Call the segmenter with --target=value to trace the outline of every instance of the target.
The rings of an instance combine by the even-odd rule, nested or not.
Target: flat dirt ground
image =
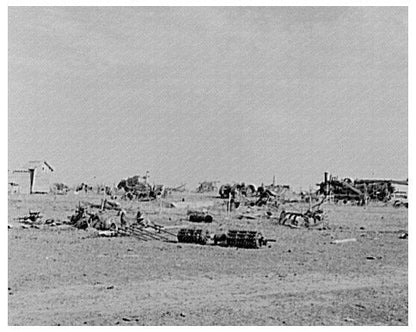
[[[400,231],[407,231],[408,209],[377,205],[364,207],[324,204],[329,220],[330,230],[293,229],[275,224],[276,220],[264,218],[253,220],[235,218],[239,212],[227,218],[222,200],[209,195],[185,193],[168,197],[166,201],[182,201],[177,208],[161,208],[158,202],[120,202],[132,217],[139,205],[152,221],[168,226],[192,224],[186,220],[187,203],[191,208],[212,204],[209,209],[214,216],[213,224],[194,224],[213,232],[236,228],[261,231],[267,238],[275,238],[276,242],[260,249],[243,249],[154,241],[144,242],[132,237],[118,237],[110,238],[94,237],[94,232],[74,229],[68,226],[23,229],[13,218],[27,214],[29,209],[39,209],[46,218],[65,219],[72,214],[78,201],[100,202],[101,197],[97,195],[75,195],[71,193],[65,196],[9,196],[9,223],[14,227],[8,230],[8,325],[408,325],[408,239],[399,239]],[[357,238],[356,242],[330,244],[333,239]],[[306,210],[307,204],[286,207]]]

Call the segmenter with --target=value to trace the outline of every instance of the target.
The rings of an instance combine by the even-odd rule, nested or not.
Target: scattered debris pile
[[[350,201],[363,205],[367,203],[370,200],[387,202],[393,197],[396,190],[395,185],[408,186],[408,180],[394,180],[372,179],[359,179],[353,180],[349,178],[338,179],[338,177],[333,176],[326,172],[324,174],[324,181],[318,184],[319,188],[316,194],[333,197],[334,202],[342,201],[346,203]]]
[[[251,205],[261,206],[266,205],[271,202],[277,197],[277,193],[271,190],[264,187],[260,186],[257,191],[259,196],[257,200],[253,203],[252,201]]]
[[[319,202],[308,209],[305,213],[296,211],[287,211],[283,210],[280,215],[278,222],[278,224],[288,226],[292,228],[298,228],[303,227],[310,228],[319,226],[323,229],[329,229],[329,225],[327,219],[327,215],[321,207],[325,200],[325,198]]]
[[[102,203],[99,210],[91,211],[89,208],[97,206],[93,204],[89,204],[87,207],[79,204],[74,213],[70,218],[69,224],[79,229],[86,229],[91,228],[97,231],[98,236],[108,237],[119,236],[132,236],[142,240],[153,240],[170,241],[169,236],[177,236],[164,229],[164,226],[152,223],[149,219],[145,218],[139,209],[135,217],[128,217],[126,213],[123,209],[118,209],[116,214],[110,210],[106,210],[105,205]]]
[[[33,210],[29,210],[29,214],[25,216],[21,217],[16,217],[18,218],[14,219],[22,223],[31,224],[42,224],[43,222],[43,216],[42,216],[40,211]]]
[[[61,221],[53,219],[44,219],[44,218],[40,211],[30,210],[29,211],[28,215],[22,217],[18,217],[14,219],[22,224],[22,228],[40,228],[38,227],[44,225],[53,226],[58,226],[64,223],[61,222]],[[13,227],[8,227],[11,228]]]
[[[66,195],[70,190],[69,186],[63,183],[54,183],[51,187],[51,192],[56,195]]]
[[[408,208],[408,200],[406,199],[395,199],[393,203],[393,207],[400,208],[398,207],[403,207]]]
[[[219,194],[221,198],[225,199],[229,199],[231,194],[232,195],[236,195],[237,194],[242,196],[247,197],[255,196],[257,193],[257,186],[253,184],[245,184],[243,181],[242,183],[236,184],[225,184],[220,186],[219,190]]]
[[[152,185],[147,182],[148,175],[143,177],[137,175],[120,181],[117,186],[119,190],[123,189],[125,193],[123,196],[123,198],[131,200],[136,199],[144,201],[147,200],[153,200],[159,197],[164,197],[167,195],[167,191],[164,185]]]
[[[282,211],[279,219],[277,224],[288,226],[294,228],[306,227],[307,228],[321,226],[325,229],[328,229],[329,227],[327,223],[325,223],[326,216],[323,210],[318,210],[314,211],[308,210],[304,213],[298,212],[292,212]]]
[[[92,186],[87,184],[88,183],[82,183],[77,186],[76,186],[74,191],[76,194],[80,192],[84,192],[87,193],[93,191],[93,187]]]
[[[89,222],[91,218],[91,214],[88,212],[87,207],[83,206],[82,207],[80,203],[76,208],[74,214],[72,214],[69,218],[69,224],[79,229],[87,229],[89,226]]]
[[[201,182],[196,190],[199,193],[212,192],[218,190],[217,183],[220,181],[205,181]]]

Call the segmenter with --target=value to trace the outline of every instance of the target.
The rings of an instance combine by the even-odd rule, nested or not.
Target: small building
[[[21,194],[50,193],[50,177],[54,169],[47,161],[30,161],[22,167],[13,171],[12,175],[12,179],[9,179],[9,184],[13,184],[12,187],[18,187],[18,189],[12,190]]]

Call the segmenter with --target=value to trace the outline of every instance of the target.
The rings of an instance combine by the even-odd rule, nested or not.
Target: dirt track
[[[130,237],[106,238],[91,237],[91,232],[57,227],[42,229],[21,229],[13,218],[27,213],[29,208],[40,208],[46,217],[64,218],[70,214],[80,197],[69,195],[65,197],[40,196],[31,198],[9,197],[9,223],[14,226],[9,232],[9,325],[339,325],[408,325],[408,277],[407,272],[408,240],[399,239],[399,232],[407,229],[407,209],[378,206],[360,207],[327,205],[331,230],[293,229],[277,225],[271,220],[224,220],[220,206],[213,210],[218,221],[209,226],[210,230],[241,227],[247,229],[260,230],[268,237],[278,240],[269,247],[256,250],[169,243],[154,241],[142,242]],[[141,205],[151,218],[165,225],[180,224],[179,218],[186,215],[184,209],[165,209],[158,215],[158,206],[147,203]],[[356,238],[357,242],[331,244],[332,239]],[[187,196],[186,201],[213,200],[209,196]],[[127,203],[127,208],[133,211],[138,204]],[[85,197],[81,199],[97,201],[99,197]]]

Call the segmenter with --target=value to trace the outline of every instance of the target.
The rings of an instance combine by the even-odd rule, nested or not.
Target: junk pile
[[[221,185],[219,189],[219,193],[220,197],[224,199],[228,199],[233,194],[237,193],[245,197],[249,197],[254,196],[257,194],[257,187],[253,184],[245,184],[244,182],[237,184],[227,184]]]
[[[42,221],[43,217],[40,212],[40,211],[33,210],[29,210],[29,214],[25,216],[16,218],[14,219],[22,223],[33,224],[39,224],[43,223]]]
[[[70,190],[69,186],[63,183],[54,183],[51,187],[51,192],[56,195],[66,195]]]
[[[120,203],[114,200],[101,199],[101,203],[99,204],[91,203],[87,202],[83,202],[84,205],[88,205],[92,208],[96,208],[102,210],[111,210],[120,211],[121,209]]]
[[[96,193],[99,195],[106,195],[112,197],[114,197],[116,192],[117,192],[117,188],[115,187],[102,184],[96,186]]]
[[[262,206],[266,205],[274,200],[277,196],[277,194],[273,191],[264,187],[260,186],[258,189],[258,194],[259,196],[257,200],[252,204],[250,205]]]
[[[199,193],[212,192],[218,190],[217,183],[220,181],[205,181],[201,182],[196,190]]]
[[[90,204],[88,208],[79,204],[74,213],[70,218],[69,224],[79,229],[83,229],[85,230],[91,228],[97,231],[98,236],[108,237],[121,236],[132,236],[140,240],[153,240],[170,241],[170,237],[177,235],[165,230],[163,226],[152,223],[149,219],[145,218],[139,209],[135,218],[129,217],[123,209],[118,210],[116,214],[112,211],[102,208],[96,211],[90,211],[89,207],[94,206]]]
[[[298,228],[303,227],[308,228],[319,227],[319,229],[329,229],[328,219],[326,214],[321,207],[325,200],[323,199],[316,204],[312,206],[304,213],[296,211],[282,211],[278,220],[278,224],[286,226],[293,228]]]
[[[268,242],[274,242],[277,240],[271,239],[265,239],[261,233],[256,231],[238,230],[230,230],[226,233],[215,234],[213,235],[206,231],[205,232],[201,229],[183,228],[178,231],[177,238],[178,242],[185,243],[201,244],[202,245],[209,244],[230,247],[253,249],[257,249],[268,244]]]
[[[334,202],[342,201],[345,205],[348,202],[353,202],[361,205],[365,205],[370,200],[386,202],[390,201],[396,191],[395,185],[404,186],[408,186],[408,180],[393,180],[371,179],[359,179],[353,180],[349,178],[338,179],[338,177],[333,176],[326,172],[324,174],[324,181],[318,184],[319,188],[316,194],[332,197]]]
[[[137,175],[120,181],[117,186],[119,190],[123,189],[125,193],[122,198],[131,200],[136,199],[142,201],[146,201],[153,200],[159,197],[164,197],[167,195],[167,191],[164,185],[152,185],[147,182],[148,176],[142,176]]]
[[[291,190],[290,186],[288,185],[270,184],[272,185],[265,186],[264,189],[269,190],[274,194],[275,200],[276,200],[282,203],[296,203],[304,201],[304,198],[302,197],[302,193],[298,194]]]
[[[61,221],[53,219],[44,219],[44,218],[40,211],[33,210],[29,210],[29,211],[28,215],[21,217],[14,218],[14,221],[15,220],[22,224],[22,228],[40,228],[38,227],[44,225],[53,226],[58,226],[63,224]]]
[[[92,191],[93,189],[93,187],[92,186],[87,184],[88,183],[82,183],[75,187],[74,193],[77,194],[80,192],[84,192],[87,193]]]
[[[393,207],[400,208],[398,207],[403,207],[408,208],[408,200],[406,199],[395,199],[393,203]]]
[[[91,218],[92,214],[88,211],[88,208],[79,204],[76,208],[74,213],[69,217],[69,221],[68,224],[73,226],[79,229],[87,229],[89,226],[89,222]]]
[[[327,218],[323,210],[319,210],[315,211],[308,210],[304,213],[298,212],[290,212],[282,211],[279,219],[277,224],[288,226],[292,228],[297,228],[304,227],[309,228],[313,227],[322,226],[322,229],[329,229],[329,225],[323,221]]]

